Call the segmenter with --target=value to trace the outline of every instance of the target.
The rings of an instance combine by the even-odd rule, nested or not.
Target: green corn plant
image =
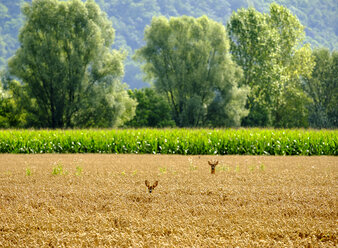
[[[222,166],[217,166],[216,169],[216,171],[222,172],[226,172],[230,171],[230,167],[229,166],[221,165]]]
[[[32,172],[30,168],[26,168],[26,176],[31,176],[32,174]]]
[[[160,174],[166,174],[167,172],[167,168],[165,167],[161,167],[159,168]]]
[[[260,163],[259,168],[261,171],[265,171],[265,165],[263,164],[261,164]]]
[[[78,176],[80,176],[82,174],[83,168],[79,166],[77,166],[76,169],[75,175]]]
[[[61,175],[65,174],[63,168],[64,167],[60,164],[56,165],[58,166],[53,167],[52,174],[53,175]]]

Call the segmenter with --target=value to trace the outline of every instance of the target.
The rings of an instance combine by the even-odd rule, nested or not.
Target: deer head
[[[154,181],[156,182],[152,185],[150,185],[148,180],[145,180],[145,184],[147,187],[149,191],[149,193],[152,193],[153,189],[158,185],[158,181]]]
[[[215,170],[216,166],[218,163],[217,159],[216,161],[208,161],[208,163],[211,167],[211,174],[215,174]]]

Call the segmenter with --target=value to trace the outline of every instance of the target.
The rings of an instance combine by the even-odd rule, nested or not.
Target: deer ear
[[[211,167],[212,163],[209,161],[208,162],[208,163]]]
[[[218,161],[217,162],[216,160],[215,165],[218,165]]]
[[[149,183],[148,180],[145,180],[145,184],[148,188],[149,187]]]
[[[153,188],[154,188],[158,185],[158,181],[155,181],[154,185],[153,183]]]

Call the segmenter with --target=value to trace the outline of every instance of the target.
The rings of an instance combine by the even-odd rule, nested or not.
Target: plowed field
[[[328,157],[228,156],[131,155],[68,154],[16,155],[0,154],[0,247],[198,247],[337,247],[338,213],[338,157]],[[151,194],[146,190],[145,179],[152,183],[158,179],[158,185]],[[219,160],[215,175],[211,175],[208,160]]]

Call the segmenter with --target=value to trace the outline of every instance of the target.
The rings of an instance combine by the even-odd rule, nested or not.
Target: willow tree
[[[135,58],[143,63],[143,70],[146,74],[145,79],[153,83],[157,91],[165,95],[171,107],[174,120],[178,126],[229,125],[239,125],[241,118],[247,114],[244,108],[247,92],[247,88],[238,88],[237,84],[243,72],[231,59],[229,52],[229,42],[223,25],[209,19],[205,16],[198,18],[183,16],[168,19],[164,17],[154,17],[150,25],[145,30],[145,46],[136,51]]]
[[[19,39],[21,45],[9,62],[10,72],[22,80],[23,90],[29,97],[30,101],[25,105],[33,120],[32,125],[42,127],[59,128],[77,126],[110,126],[114,125],[123,119],[130,119],[124,114],[133,115],[134,101],[129,98],[125,88],[120,82],[123,72],[123,62],[125,53],[110,49],[114,39],[114,30],[109,20],[93,0],[89,0],[84,3],[79,0],[62,1],[54,0],[33,0],[31,4],[26,3],[22,10],[25,17],[24,27],[20,30]]]

